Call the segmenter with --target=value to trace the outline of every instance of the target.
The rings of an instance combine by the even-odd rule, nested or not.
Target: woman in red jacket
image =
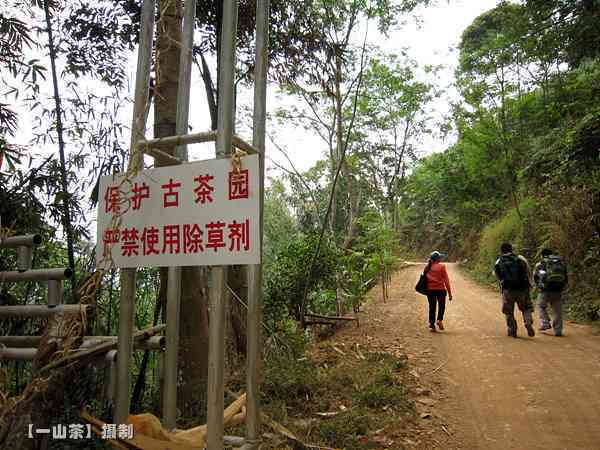
[[[431,255],[427,266],[425,270],[427,279],[427,286],[428,292],[427,297],[429,305],[429,324],[431,332],[436,332],[436,305],[437,307],[437,325],[440,330],[444,330],[443,320],[445,309],[445,299],[447,293],[449,301],[453,300],[451,288],[446,268],[440,261],[441,255],[438,251],[434,251]]]

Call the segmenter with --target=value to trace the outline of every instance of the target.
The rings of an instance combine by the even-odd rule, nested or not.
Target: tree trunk
[[[204,413],[205,396],[208,367],[208,314],[207,269],[195,267],[183,267],[182,272],[182,288],[180,312],[180,333],[179,344],[178,377],[181,383],[178,389],[178,408],[183,416],[196,419]],[[154,137],[172,136],[176,134],[176,120],[179,68],[182,16],[181,3],[172,1],[163,1],[160,6],[161,16],[158,22],[156,49],[157,56],[154,119]],[[169,161],[156,159],[156,166],[170,165]],[[167,279],[166,271],[161,271],[161,284],[166,284]],[[168,154],[173,155],[175,148],[165,150]]]

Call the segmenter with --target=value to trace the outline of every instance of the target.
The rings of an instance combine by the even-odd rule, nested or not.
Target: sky
[[[496,6],[497,0],[437,0],[433,6],[417,8],[416,14],[410,15],[407,22],[390,31],[388,36],[380,36],[371,25],[368,40],[385,52],[398,53],[405,47],[409,56],[421,66],[428,64],[444,66],[433,81],[438,89],[443,89],[446,93],[431,106],[436,120],[441,120],[449,111],[450,100],[458,97],[452,86],[458,55],[456,48],[463,30],[480,14]],[[326,147],[316,134],[290,125],[279,125],[270,120],[267,124],[267,132],[277,137],[278,144],[285,149],[296,168],[302,172],[308,169],[325,156]],[[192,91],[190,97],[190,124],[192,132],[207,131],[210,123],[203,84],[196,66],[192,70]],[[281,172],[275,164],[290,168],[290,164],[267,137],[267,172],[269,176],[276,176]],[[436,136],[424,138],[418,151],[421,156],[436,151],[442,151],[453,143],[451,134],[445,141]],[[268,88],[267,107],[271,114],[278,108],[297,101],[282,94],[272,83]],[[26,107],[19,108],[20,116],[20,131],[18,143],[25,144],[30,137],[31,123]],[[189,147],[190,160],[214,158],[214,145],[201,144]],[[252,109],[252,92],[248,90],[238,93],[238,111]],[[130,90],[135,84],[136,54],[130,58],[128,74]],[[131,107],[124,109],[122,123],[128,127],[131,122]],[[248,128],[241,126],[237,132],[251,142],[251,134]],[[355,38],[357,44],[361,44],[364,37],[360,29]],[[45,149],[41,147],[38,152],[47,154],[56,150],[52,147]],[[151,126],[147,131],[147,137],[151,138]],[[419,17],[419,24],[411,17]],[[48,85],[48,98],[52,93]],[[147,163],[151,164],[152,159],[147,157]]]
[[[432,106],[435,120],[441,120],[450,110],[450,99],[456,99],[458,94],[452,87],[454,72],[458,62],[458,46],[462,32],[478,15],[496,6],[497,0],[437,0],[436,5],[417,9],[415,16],[419,18],[418,23],[412,18],[389,33],[388,37],[380,35],[375,31],[369,31],[369,41],[384,51],[397,54],[406,47],[408,55],[420,65],[443,65],[444,67],[433,81],[437,88],[445,90],[445,94]],[[325,145],[315,133],[291,126],[280,126],[269,120],[266,132],[277,137],[279,145],[285,149],[296,168],[300,171],[308,170],[327,153]],[[191,102],[190,125],[194,131],[204,131],[209,122],[203,86],[199,75],[194,67],[191,97],[199,99]],[[289,169],[291,165],[267,137],[266,150],[268,176],[276,176],[282,172],[273,162]],[[425,137],[417,152],[424,155],[437,151],[442,151],[454,142],[451,134],[445,141],[438,137]],[[274,84],[268,87],[267,108],[272,114],[276,109],[289,103],[290,99],[282,95]],[[204,159],[212,157],[214,150],[205,144],[189,147],[190,159]],[[252,108],[252,92],[248,91],[239,93],[238,98],[238,107]],[[239,133],[250,142],[251,134],[241,128]],[[363,35],[357,33],[357,43],[362,43]]]
[[[446,93],[433,105],[434,117],[439,120],[450,111],[450,99],[456,99],[458,95],[451,86],[454,80],[454,71],[458,63],[458,46],[462,32],[468,27],[477,16],[496,6],[496,0],[438,0],[436,5],[417,9],[416,14],[419,18],[419,25],[412,20],[389,33],[389,37],[378,35],[371,30],[372,42],[386,52],[397,53],[406,47],[408,55],[420,65],[443,65],[444,67],[433,81],[437,88],[444,89]],[[287,132],[277,131],[278,136],[287,137],[284,141],[288,153],[298,170],[306,170],[313,166],[316,161],[323,158],[326,150],[323,143],[314,135],[301,129],[294,129]],[[425,138],[418,153],[422,155],[443,150],[453,143],[453,135],[445,141],[439,138]],[[284,157],[267,141],[267,156],[284,166],[289,166]],[[271,112],[277,105],[277,101],[272,91],[267,107]]]

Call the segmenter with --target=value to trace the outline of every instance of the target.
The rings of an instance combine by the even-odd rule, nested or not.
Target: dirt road
[[[430,401],[416,404],[433,414],[430,434],[440,443],[440,448],[481,449],[545,449],[600,449],[600,336],[590,327],[566,322],[563,337],[539,333],[533,338],[528,338],[518,312],[519,335],[517,339],[507,337],[504,317],[500,311],[500,301],[498,292],[468,279],[456,265],[448,264],[455,299],[447,308],[445,332],[431,333],[427,327],[427,301],[413,289],[422,265],[407,268],[395,274],[390,290],[391,299],[384,305],[377,306],[378,337],[382,346],[387,341],[400,342],[414,367],[414,375],[419,384],[431,390]],[[535,329],[539,325],[536,308]]]

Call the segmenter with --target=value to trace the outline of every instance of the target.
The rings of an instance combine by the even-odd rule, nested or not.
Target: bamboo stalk
[[[146,152],[147,149],[154,148],[167,148],[197,143],[210,142],[214,142],[217,137],[217,131],[209,131],[207,132],[202,132],[190,134],[186,134],[138,141],[138,146]]]
[[[0,349],[0,360],[11,360],[28,361],[33,360],[37,352],[37,348],[18,348],[4,347]]]
[[[0,272],[0,281],[12,282],[31,281],[63,280],[72,277],[73,273],[70,268],[57,268],[55,269],[40,269],[28,270],[23,272],[13,271]]]
[[[261,154],[261,151],[257,148],[247,142],[243,139],[237,135],[233,134],[232,137],[232,145],[242,150],[243,150],[249,154]]]
[[[186,146],[186,145],[216,141],[217,137],[217,131],[203,132],[164,137],[147,140],[141,140],[136,144],[141,148],[144,153],[154,157],[163,157],[177,164],[184,162],[180,159],[157,150],[159,148],[169,148],[175,146]],[[255,147],[247,142],[242,138],[234,134],[232,136],[232,145],[251,154],[260,154],[260,151]]]
[[[325,319],[334,320],[339,320],[354,321],[358,319],[355,317],[332,316],[330,316],[322,315],[310,313],[306,313],[305,316],[308,317],[312,317]]]
[[[73,314],[80,313],[85,311],[88,315],[95,308],[91,305],[82,305],[76,304],[74,305],[60,305],[53,307],[42,305],[22,305],[0,306],[0,319],[5,319],[19,317],[46,317],[58,314]]]
[[[260,229],[259,244],[261,259],[260,264],[250,265],[247,272],[248,288],[247,338],[246,377],[247,395],[246,440],[251,449],[258,448],[260,436],[260,383],[262,335],[261,330],[263,304],[262,277],[262,265],[264,222],[264,166],[266,127],[266,105],[268,62],[270,0],[257,0],[256,5],[256,31],[255,76],[253,118],[253,150],[259,154],[259,225]],[[234,144],[237,136],[233,136]]]
[[[93,348],[79,352],[73,352],[54,362],[40,369],[38,373],[39,375],[44,374],[56,368],[61,367],[74,361],[83,358],[105,353],[116,348],[117,346],[117,341],[112,341],[112,340],[100,344]],[[133,334],[133,338],[134,342],[145,339],[147,339],[161,332],[165,329],[165,325],[163,324],[138,331]]]
[[[38,347],[43,336],[0,336],[0,344],[10,347],[19,348]],[[153,336],[148,339],[136,343],[136,348],[146,350],[155,350],[163,348],[165,344],[165,336]],[[82,347],[87,348],[97,345],[107,341],[117,341],[117,336],[84,336]]]
[[[0,248],[16,248],[22,246],[32,247],[38,245],[42,242],[42,237],[36,233],[31,235],[13,236],[12,237],[0,238]]]
[[[155,158],[162,158],[167,160],[173,164],[175,165],[177,164],[181,164],[183,161],[178,158],[171,155],[165,152],[152,148],[147,148],[143,147],[142,150],[146,154]]]

